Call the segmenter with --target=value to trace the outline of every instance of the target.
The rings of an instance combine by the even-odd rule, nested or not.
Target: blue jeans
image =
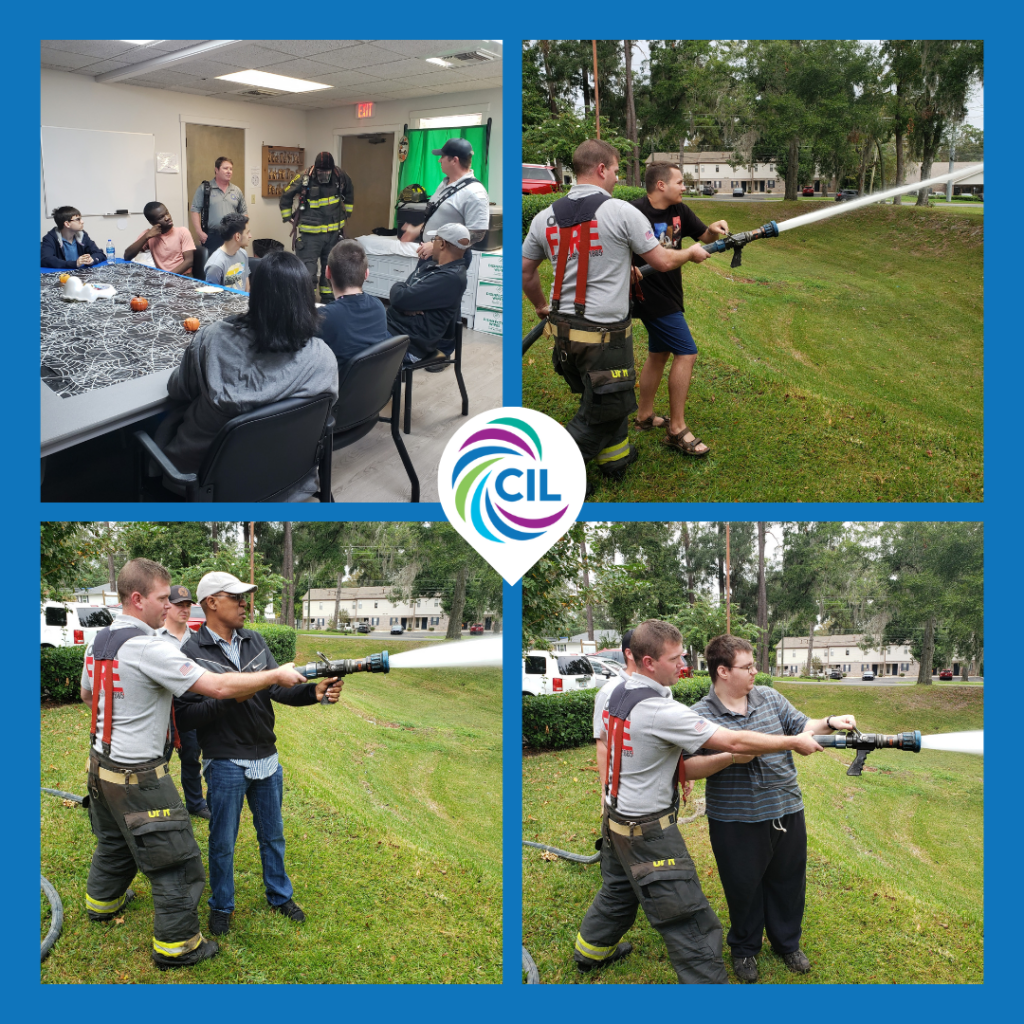
[[[212,815],[209,830],[209,877],[212,893],[208,902],[211,909],[230,913],[234,908],[233,856],[244,800],[248,802],[258,838],[266,896],[269,903],[275,907],[292,898],[293,888],[284,866],[285,843],[282,818],[283,770],[280,766],[275,775],[263,780],[248,779],[245,774],[245,769],[226,759],[215,759],[206,763],[204,770],[207,782],[207,803]]]

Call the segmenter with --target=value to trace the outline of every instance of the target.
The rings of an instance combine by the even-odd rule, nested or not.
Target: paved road
[[[359,639],[364,638],[382,640],[388,639],[444,641],[446,637],[443,632],[430,632],[406,630],[403,634],[392,637],[388,629],[379,629],[369,633],[359,633],[354,631],[350,633],[339,634],[320,631],[300,631],[300,635],[306,636],[319,637],[326,639]],[[469,631],[463,631],[461,638],[470,639]],[[496,634],[487,631],[483,636],[495,636]]]
[[[871,681],[856,679],[810,681],[806,680],[785,679],[775,681],[790,685],[821,685],[871,687],[915,687],[917,682],[875,680]],[[945,687],[952,686],[969,686],[973,688],[983,688],[983,682],[974,682],[967,684],[952,682],[940,682],[933,680],[932,685]]]

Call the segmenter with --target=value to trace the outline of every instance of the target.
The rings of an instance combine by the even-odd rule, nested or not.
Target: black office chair
[[[419,502],[420,490],[418,478],[399,432],[399,421],[401,401],[401,364],[408,347],[408,335],[399,335],[370,346],[359,353],[339,374],[339,398],[334,408],[333,450],[344,448],[361,439],[379,422],[390,422],[392,437],[410,481],[412,489],[411,502]],[[391,412],[389,418],[378,415],[390,398]]]
[[[200,244],[196,246],[193,254],[192,273],[193,278],[201,281],[205,281],[205,267],[209,254],[205,244]]]
[[[411,431],[411,415],[413,372],[432,367],[442,367],[452,363],[462,399],[461,416],[468,416],[469,409],[468,394],[462,374],[462,331],[461,310],[455,314],[453,327],[455,339],[455,347],[452,356],[434,356],[402,367],[402,373],[405,383],[405,401],[403,430],[408,435]]]
[[[303,481],[313,467],[319,470],[319,489],[316,495],[322,503],[331,501],[331,435],[334,425],[331,416],[331,395],[322,395],[311,398],[289,398],[239,415],[223,426],[211,444],[198,473],[181,473],[147,433],[138,430],[133,434],[140,445],[140,500],[146,500],[143,490],[149,457],[156,461],[166,477],[182,487],[186,501],[279,501]]]

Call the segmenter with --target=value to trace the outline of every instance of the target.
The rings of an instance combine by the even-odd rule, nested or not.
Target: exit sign
[[[360,119],[368,118],[373,116],[373,102],[357,103],[357,118]]]

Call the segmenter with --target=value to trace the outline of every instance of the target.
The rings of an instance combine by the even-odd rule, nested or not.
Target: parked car
[[[101,606],[47,601],[41,605],[41,648],[51,648],[80,645],[87,645],[92,642],[99,630],[113,623],[112,609]]]
[[[717,194],[716,188],[712,185],[704,185],[700,193],[705,196],[713,196]]]
[[[400,625],[394,625],[390,627],[390,635],[403,635],[406,628],[399,624]]]
[[[947,670],[942,670],[939,674],[939,681],[951,681],[953,678],[953,672],[949,669],[945,669]]]
[[[832,670],[829,674],[829,679],[843,679],[844,675],[842,671],[838,670]]]
[[[737,198],[741,198],[745,196],[745,190],[742,186],[737,186],[732,189],[732,197]]]
[[[813,185],[809,185],[802,188],[801,194],[804,196],[808,196],[813,197],[814,193],[814,189]]]
[[[841,189],[837,194],[835,200],[837,202],[847,201],[853,199],[858,198],[860,192],[856,189]]]
[[[369,623],[361,622],[356,625],[357,632],[365,634],[372,632],[372,627]]]
[[[205,612],[200,604],[192,604],[188,621],[188,626],[191,631],[197,631],[205,624],[206,620]]]
[[[559,654],[554,652],[533,650],[523,657],[523,694],[538,696],[589,689],[604,684],[604,677],[595,675],[587,658],[582,655]]]
[[[601,676],[605,682],[613,678],[618,678],[624,680],[626,676],[624,665],[620,665],[616,660],[596,655],[587,655],[586,658],[594,671],[595,675]]]
[[[529,194],[538,195],[552,193],[559,190],[559,185],[554,173],[554,169],[552,165],[524,164],[522,166],[522,194]]]
[[[862,680],[869,681],[873,681],[875,678],[875,673],[872,671],[867,671],[862,673]]]
[[[476,623],[471,625],[469,631],[470,635],[482,635],[484,632],[484,625],[480,623]]]
[[[622,669],[626,666],[625,657],[620,648],[608,648],[596,652],[596,656],[598,657],[617,662]]]

